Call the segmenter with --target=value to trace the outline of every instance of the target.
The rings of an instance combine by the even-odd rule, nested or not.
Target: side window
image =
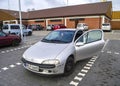
[[[8,25],[3,25],[3,28],[1,29],[7,30],[8,29]]]
[[[22,29],[28,29],[23,25],[22,25]]]
[[[102,39],[102,31],[98,30],[96,30],[88,32],[87,44],[88,43],[89,43],[97,41]]]
[[[98,30],[95,30],[88,32],[81,36],[77,41],[77,42],[81,42],[85,44],[90,43],[101,40],[102,38],[102,31]]]
[[[11,29],[19,29],[21,28],[17,25],[11,25]]]
[[[77,42],[81,42],[85,44],[86,42],[87,44],[87,36],[88,34],[87,33],[83,35],[77,40]]]
[[[79,30],[76,34],[74,42],[75,41],[77,41],[75,40],[83,34],[83,31]]]
[[[0,37],[2,37],[6,36],[6,34],[2,32],[0,32]]]

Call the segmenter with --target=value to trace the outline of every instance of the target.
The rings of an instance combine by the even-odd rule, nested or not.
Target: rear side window
[[[84,44],[90,43],[101,40],[102,38],[102,31],[98,30],[94,30],[89,32],[88,32],[80,37],[77,41],[77,42],[81,42],[86,43]]]
[[[110,26],[110,24],[101,24],[104,26]]]
[[[11,29],[19,29],[21,28],[17,25],[11,25]]]
[[[2,29],[6,30],[5,29],[7,30],[8,29],[8,25],[3,25]]]
[[[97,30],[96,31],[92,31],[88,32],[87,44],[88,43],[89,43],[97,41],[102,39],[102,32]]]

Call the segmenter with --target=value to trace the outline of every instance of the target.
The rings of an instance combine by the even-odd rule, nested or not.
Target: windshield
[[[104,26],[110,26],[110,24],[101,24]]]
[[[42,42],[56,43],[68,43],[72,42],[72,40],[74,36],[75,31],[63,30],[57,30],[59,31],[54,31],[49,34],[44,38],[43,37]]]

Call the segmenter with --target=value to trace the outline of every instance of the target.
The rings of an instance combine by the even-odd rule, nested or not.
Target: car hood
[[[24,59],[25,59],[32,62],[39,63],[40,63],[44,60],[53,59],[57,58],[57,56],[70,44],[61,44],[51,43],[39,42],[37,43],[25,51],[23,55]]]

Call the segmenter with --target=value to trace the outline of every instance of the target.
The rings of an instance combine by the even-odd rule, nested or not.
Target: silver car
[[[60,29],[53,31],[50,33],[40,41],[34,45],[32,46],[24,52],[22,60],[23,64],[24,67],[29,70],[36,73],[51,75],[54,74],[65,74],[65,75],[73,73],[74,65],[77,61],[89,58],[95,55],[99,52],[100,52],[103,47],[105,42],[104,40],[104,36],[103,31],[99,29],[100,30],[91,30],[84,32],[82,30],[72,29]]]

